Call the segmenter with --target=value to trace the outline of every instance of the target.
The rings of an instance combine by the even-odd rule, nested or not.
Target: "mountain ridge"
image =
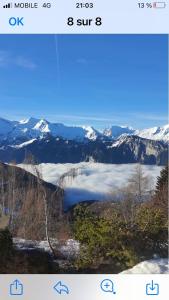
[[[30,117],[32,118],[19,121],[11,121],[1,118],[0,119],[0,140],[7,139],[12,140],[16,139],[21,138],[25,139],[25,142],[29,140],[41,137],[42,138],[49,134],[55,137],[60,137],[64,139],[71,140],[84,140],[86,139],[91,140],[95,140],[99,138],[104,139],[110,139],[117,140],[120,136],[125,135],[136,135],[143,138],[160,141],[169,142],[169,124],[159,127],[154,127],[141,130],[126,126],[114,125],[110,127],[103,130],[102,132],[98,130],[91,126],[68,126],[61,123],[52,123],[44,119],[39,119]]]
[[[33,139],[30,141],[22,143],[18,147],[18,140],[15,141],[16,145],[10,145],[5,141],[0,142],[0,161],[7,162],[15,161],[16,163],[20,163],[27,161],[27,157],[30,153],[34,157],[36,162],[41,163],[72,163],[87,162],[91,161],[101,163],[123,164],[126,163],[137,163],[163,165],[167,164],[168,156],[168,145],[162,141],[157,141],[145,139],[134,135],[128,136],[122,136],[117,140],[100,140],[102,139],[80,141],[72,140],[66,140],[62,138],[55,138],[49,135],[42,138]]]

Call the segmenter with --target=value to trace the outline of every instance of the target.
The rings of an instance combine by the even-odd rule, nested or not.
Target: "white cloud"
[[[10,53],[11,52],[0,50],[0,67],[16,66],[19,67],[32,70],[36,68],[37,66],[32,60],[23,56],[15,56]]]
[[[72,124],[81,126],[82,125],[90,125],[96,127],[94,128],[102,129],[110,127],[113,125],[127,126],[131,126],[135,129],[143,129],[152,127],[157,126],[162,126],[166,124],[167,124],[167,115],[159,114],[158,115],[154,113],[150,114],[142,112],[127,113],[120,112],[122,113],[118,113],[109,115],[84,115],[58,114],[60,115],[50,113],[49,115],[48,113],[48,118],[52,120],[54,122],[63,122],[68,125],[72,125]]]
[[[134,112],[136,113],[128,114],[131,115],[133,117],[137,118],[136,119],[151,121],[155,121],[159,122],[157,121],[167,122],[167,111],[165,115],[160,114],[141,112],[143,113]],[[167,102],[166,103],[167,105]]]
[[[39,165],[40,172],[42,173],[44,180],[51,183],[56,184],[60,176],[71,169],[74,168],[78,169],[78,176],[72,181],[67,179],[66,186],[66,197],[65,201],[67,206],[77,203],[80,201],[91,200],[104,200],[108,199],[110,193],[117,191],[117,189],[124,187],[127,183],[129,178],[133,173],[135,169],[136,165],[134,164],[121,164],[117,165],[113,164],[86,163],[70,164],[47,164],[49,163]],[[162,167],[156,166],[143,165],[143,170],[146,175],[152,176],[152,186],[155,186],[157,176],[160,174],[161,168]],[[19,165],[31,172],[33,171],[32,167],[27,165]]]
[[[16,57],[15,63],[17,66],[29,69],[33,69],[32,70],[36,68],[37,66],[34,62],[28,59],[21,56],[20,57]]]
[[[79,126],[80,125],[86,125],[83,123],[85,123],[90,126],[90,122],[94,122],[107,123],[109,122],[111,125],[114,124],[115,121],[114,116],[107,118],[109,117],[106,117],[98,115],[99,116],[93,115],[87,115],[89,116],[82,115],[78,115],[64,114],[66,115],[61,114],[57,115],[58,114],[49,114],[48,117],[49,118],[54,122],[57,122],[61,120],[61,122],[72,122],[70,121],[76,122],[77,120]],[[120,119],[116,119],[116,121],[118,120]],[[119,124],[118,122],[115,123]]]

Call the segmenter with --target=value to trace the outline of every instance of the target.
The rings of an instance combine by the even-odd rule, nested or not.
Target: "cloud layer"
[[[69,207],[73,204],[83,201],[90,200],[104,200],[108,199],[109,195],[117,191],[117,189],[122,188],[127,185],[128,180],[135,171],[136,165],[134,164],[121,164],[117,165],[113,164],[86,163],[79,163],[77,164],[40,164],[38,167],[45,181],[55,184],[59,181],[60,176],[74,168],[77,170],[77,177],[73,180],[67,177],[65,184],[65,207]],[[152,166],[144,165],[143,168],[144,174],[151,177],[151,187],[153,188],[155,185],[157,177],[160,173],[162,167],[156,166]],[[32,173],[33,171],[32,167],[27,165],[19,165]]]

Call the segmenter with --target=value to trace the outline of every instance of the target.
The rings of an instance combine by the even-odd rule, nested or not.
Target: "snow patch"
[[[32,139],[28,141],[18,145],[11,145],[10,147],[14,148],[19,149],[31,144],[35,141],[36,141],[36,139]]]
[[[133,134],[135,130],[132,127],[122,126],[113,125],[113,126],[104,130],[103,133],[105,136],[110,137],[114,139],[120,138],[119,137],[123,134]]]
[[[80,249],[80,244],[78,241],[71,239],[69,239],[63,243],[60,242],[56,239],[51,239],[50,241],[52,245],[52,246],[63,258],[68,259],[72,259],[76,257],[79,253]],[[52,252],[47,241],[26,240],[25,239],[17,238],[13,238],[14,247],[18,250],[22,251],[26,251],[39,250],[52,254]]]
[[[121,274],[169,274],[169,261],[166,257],[166,259],[154,259],[142,262],[138,264],[131,269],[121,272]]]

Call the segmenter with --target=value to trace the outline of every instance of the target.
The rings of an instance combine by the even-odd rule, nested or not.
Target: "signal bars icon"
[[[12,3],[7,3],[9,4],[4,5],[3,8],[12,8]]]

